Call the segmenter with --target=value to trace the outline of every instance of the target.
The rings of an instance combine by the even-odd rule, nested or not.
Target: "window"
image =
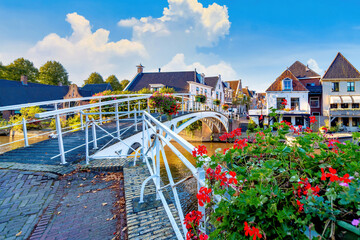
[[[347,103],[342,103],[341,106],[341,108],[349,108],[349,104]]]
[[[201,94],[203,94],[203,89],[201,89]]]
[[[343,118],[342,117],[342,122],[344,126],[349,126],[349,118],[347,117]]]
[[[336,108],[334,109],[338,108],[338,106],[335,102],[335,104],[330,104],[330,108]]]
[[[313,112],[313,114],[312,112],[313,116],[320,116],[320,112]]]
[[[301,125],[304,126],[304,118],[302,117],[295,117],[295,125],[297,126]]]
[[[207,89],[205,89],[205,95],[207,95]]]
[[[196,87],[196,94],[199,94],[199,89],[200,88]]]
[[[319,98],[317,97],[310,97],[310,107],[314,107],[315,108],[319,107]]]
[[[347,82],[347,91],[350,92],[354,92],[355,90],[355,82]]]
[[[356,117],[353,117],[352,120],[352,126],[356,127],[360,125],[360,118]]]
[[[287,79],[289,78],[283,80],[283,90],[286,91],[290,91],[292,90],[291,83],[291,79]]]
[[[352,106],[352,108],[359,108],[359,103],[353,103]]]
[[[339,92],[339,82],[332,82],[332,92]]]
[[[285,121],[291,123],[292,123],[291,117],[283,117],[283,121]]]
[[[291,109],[295,110],[299,110],[300,109],[300,105],[299,98],[291,98]]]
[[[216,92],[216,99],[219,99],[219,94],[220,93]]]
[[[305,85],[310,86],[315,86],[315,83],[308,83]]]
[[[283,107],[284,106],[280,103],[282,103],[284,98],[277,98],[277,103],[276,108],[278,109],[282,109]]]

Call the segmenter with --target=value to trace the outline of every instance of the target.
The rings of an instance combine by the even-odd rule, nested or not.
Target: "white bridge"
[[[155,109],[149,109],[148,100],[151,95],[147,94],[136,95],[120,95],[53,101],[2,107],[0,111],[9,110],[17,110],[23,107],[54,105],[54,110],[36,114],[37,119],[28,120],[24,119],[19,123],[1,127],[0,129],[22,126],[25,148],[18,150],[19,154],[28,151],[29,155],[36,154],[31,152],[37,149],[36,144],[30,146],[27,126],[34,122],[38,122],[55,120],[56,130],[45,133],[57,137],[47,141],[50,148],[55,148],[51,145],[56,140],[58,147],[58,153],[49,157],[49,161],[55,161],[60,158],[60,164],[67,164],[76,155],[85,152],[85,164],[89,163],[94,159],[103,159],[127,157],[134,153],[134,164],[138,161],[142,161],[147,165],[149,172],[149,177],[143,182],[140,197],[140,203],[144,198],[144,190],[148,181],[152,180],[155,184],[157,197],[162,202],[171,224],[178,239],[184,239],[187,232],[184,223],[181,230],[177,225],[163,194],[164,188],[171,188],[180,220],[182,224],[184,216],[176,188],[177,185],[189,179],[188,177],[174,183],[164,149],[166,145],[174,152],[189,170],[198,183],[198,188],[204,186],[205,176],[204,169],[194,167],[172,143],[176,142],[191,154],[195,147],[177,134],[193,123],[200,120],[214,132],[228,131],[229,121],[227,116],[229,112],[221,112],[217,109],[212,109],[208,106],[195,103],[194,96],[187,94],[174,94],[181,102],[181,111],[170,120],[157,113]],[[169,184],[162,187],[160,176],[160,155],[161,155],[169,180]],[[80,122],[69,128],[62,126],[62,119],[75,115],[80,116]],[[97,99],[96,103],[82,105],[78,103]],[[13,152],[15,155],[17,150],[0,155],[0,161]],[[205,208],[198,206],[200,211],[205,215]],[[76,140],[68,141],[72,136],[77,136]],[[65,105],[74,106],[67,108],[58,108]]]

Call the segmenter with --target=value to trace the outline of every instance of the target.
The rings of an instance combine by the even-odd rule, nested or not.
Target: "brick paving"
[[[94,177],[99,174],[92,172],[78,172],[72,175],[59,179],[58,175],[40,172],[32,172],[13,170],[0,170],[0,239],[113,239],[116,231],[116,220],[113,213],[113,204],[116,200],[115,192],[108,188],[113,182],[106,182]]]
[[[39,217],[42,213],[43,209],[47,207],[54,197],[55,193],[59,187],[59,182],[56,175],[52,174],[31,172],[25,172],[14,170],[0,170],[0,239],[26,239],[30,234]]]

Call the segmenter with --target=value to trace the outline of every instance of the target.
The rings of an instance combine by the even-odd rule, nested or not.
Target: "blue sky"
[[[322,74],[326,70],[338,51],[342,52],[355,66],[360,69],[360,1],[306,1],[220,0],[214,1],[190,0],[148,1],[143,0],[121,1],[38,1],[0,0],[0,7],[0,57],[0,61],[7,64],[18,57],[25,57],[33,61],[38,68],[47,60],[58,60],[65,66],[69,73],[71,81],[80,84],[92,71],[97,71],[105,77],[115,73],[119,79],[131,79],[135,74],[135,65],[140,62],[145,66],[145,71],[154,71],[161,67],[164,71],[196,69],[200,72],[204,72],[207,76],[221,74],[223,80],[242,79],[243,85],[259,91],[264,91],[276,77],[296,60],[303,62]]]

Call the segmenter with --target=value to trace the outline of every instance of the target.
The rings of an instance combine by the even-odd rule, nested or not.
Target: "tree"
[[[90,74],[89,78],[84,81],[84,85],[89,84],[98,84],[105,83],[102,77],[99,73],[95,72],[94,72]]]
[[[173,89],[175,88],[164,87],[162,88],[160,88],[159,92],[162,93],[175,93],[177,92]]]
[[[128,85],[130,81],[125,79],[120,82],[122,89],[123,91],[127,85]]]
[[[11,63],[7,66],[5,71],[6,73],[4,77],[9,80],[13,80],[20,81],[21,77],[21,75],[26,75],[28,79],[29,82],[37,82],[37,80],[39,73],[38,69],[34,66],[32,62],[26,59],[22,58],[18,58]]]
[[[111,86],[114,91],[120,90],[121,92],[122,88],[122,87],[119,81],[116,77],[115,75],[110,75],[106,80],[105,82],[108,83],[110,83]]]
[[[53,85],[69,85],[70,83],[68,79],[68,74],[66,70],[61,63],[60,63],[56,61],[47,61],[44,65],[40,67],[39,72],[39,79],[40,83],[44,84]]]

